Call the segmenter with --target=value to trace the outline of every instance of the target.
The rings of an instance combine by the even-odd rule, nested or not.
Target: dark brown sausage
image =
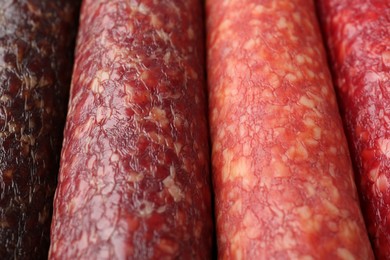
[[[23,0],[0,0],[0,7],[0,197],[0,259],[36,259],[47,258],[49,246],[49,236],[53,197],[59,168],[59,160],[71,75],[78,9],[78,1],[52,0],[31,1]]]
[[[117,0],[85,0],[82,7],[73,79],[61,160],[59,183],[55,198],[50,259],[209,259],[211,252],[212,224],[204,71],[204,57],[202,16],[200,0],[137,1]]]
[[[390,259],[390,0],[322,0],[317,3],[328,45],[337,93],[339,94],[341,113],[346,127],[346,131],[356,172],[356,180],[362,204],[363,213],[376,256],[380,259]]]
[[[344,135],[318,26],[313,1],[303,0],[206,0],[209,97],[214,189],[216,196],[216,211],[218,250],[220,259],[374,259],[360,210],[346,139]]]

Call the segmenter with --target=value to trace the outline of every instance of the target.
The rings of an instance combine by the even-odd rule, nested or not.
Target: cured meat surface
[[[190,259],[209,259],[211,254],[212,224],[204,70],[204,58],[202,13],[200,2],[195,0],[165,1],[85,0],[82,7],[70,101],[62,153],[59,183],[55,198],[50,259],[169,259],[173,258]]]
[[[0,255],[1,259],[46,259],[49,249],[50,227],[53,198],[58,171],[63,128],[65,121],[71,75],[79,5],[77,1],[53,0],[30,1],[24,0],[0,0],[0,7]]]
[[[390,259],[390,2],[386,0],[368,0],[346,1],[320,0],[318,5],[322,20],[323,27],[331,56],[331,63],[334,75],[334,79],[340,102],[341,111],[350,145],[352,157],[356,172],[356,180],[361,200],[363,213],[376,256],[380,259]]]
[[[305,0],[256,1],[252,0],[206,0],[209,99],[212,152],[213,185],[216,198],[216,213],[218,254],[221,259],[374,259],[360,211],[349,153],[323,48],[313,2]]]

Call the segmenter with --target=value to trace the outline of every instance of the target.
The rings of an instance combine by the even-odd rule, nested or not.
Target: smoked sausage
[[[347,0],[343,1],[321,0],[318,4],[318,9],[322,22],[322,26],[330,55],[330,59],[335,85],[339,98],[340,108],[346,131],[356,175],[356,181],[361,201],[363,214],[375,254],[378,259],[390,259],[390,102],[390,2],[386,0]]]
[[[82,5],[78,40],[62,154],[58,187],[56,191],[51,236],[49,259],[210,259],[213,234],[209,168],[209,156],[204,56],[204,38],[201,1],[193,0],[143,1],[107,0],[84,0]]]
[[[207,67],[209,94],[209,109],[212,149],[212,164],[218,251],[219,259],[374,259],[360,210],[347,143],[344,133],[327,64],[313,1],[303,0],[206,0],[207,36]]]
[[[28,0],[0,0],[0,193],[0,259],[46,259],[48,255],[53,198],[58,173],[63,131],[65,122],[72,68],[74,47],[77,27],[79,4],[76,0],[42,0],[38,1]]]

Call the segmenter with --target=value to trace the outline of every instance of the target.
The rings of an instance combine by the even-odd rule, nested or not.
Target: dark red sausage
[[[76,34],[79,4],[75,1],[57,0],[44,0],[38,1],[16,0],[12,1],[0,0],[0,7],[0,259],[36,259],[47,258],[49,246],[49,236],[53,198],[59,166],[59,162],[63,128],[64,127],[73,60],[74,43]]]
[[[61,160],[59,183],[55,198],[50,259],[209,259],[211,253],[212,225],[204,70],[204,58],[202,14],[200,1],[195,0],[143,1],[107,0],[101,1],[85,0],[82,7],[80,25],[70,100]]]
[[[380,259],[390,259],[390,2],[386,0],[348,0],[344,1],[332,0],[320,0],[318,6],[322,19],[322,23],[329,49],[336,88],[340,98],[341,113],[345,124],[356,172],[356,178],[362,204],[363,212],[376,256]]]
[[[374,259],[360,211],[347,144],[339,114],[312,1],[302,0],[206,0],[209,97],[214,189],[216,196],[216,214],[219,259]]]

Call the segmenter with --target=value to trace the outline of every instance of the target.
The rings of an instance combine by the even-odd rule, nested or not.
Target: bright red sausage
[[[54,213],[51,234],[52,242],[50,252],[50,259],[206,259],[211,258],[212,220],[210,187],[208,139],[205,90],[202,9],[199,0],[164,1],[85,0],[82,7],[70,101],[62,153],[58,188],[55,196]]]
[[[362,204],[363,213],[376,256],[380,259],[390,259],[390,2],[386,0],[348,0],[344,1],[326,0],[320,0],[318,5],[327,42],[330,53],[335,85],[339,96],[341,111],[344,122],[356,173],[357,184]]]
[[[61,148],[71,77],[79,8],[81,3],[77,0],[0,0],[0,259],[47,259],[50,242],[50,228],[53,199],[59,167]]]
[[[347,144],[333,89],[315,13],[314,2],[305,0],[206,0],[209,100],[212,149],[213,182],[216,199],[216,215],[218,251],[220,259],[374,259],[359,206]]]

